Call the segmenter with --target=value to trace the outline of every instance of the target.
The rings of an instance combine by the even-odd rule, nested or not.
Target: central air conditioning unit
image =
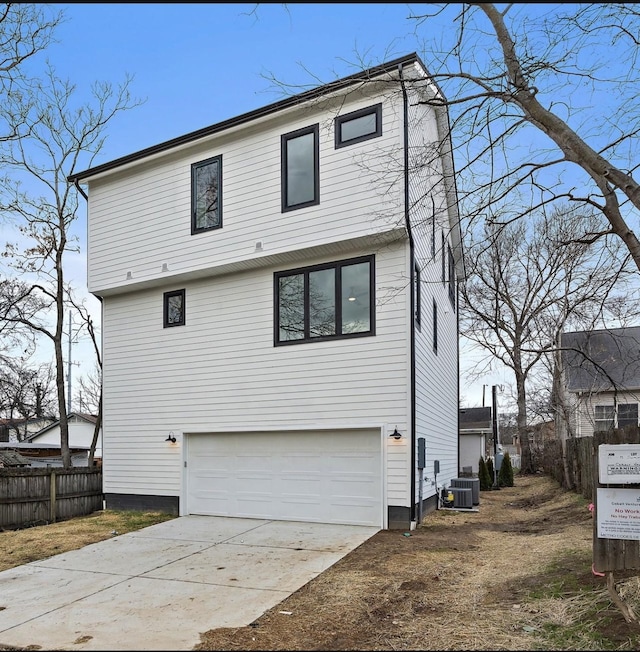
[[[479,478],[455,478],[451,480],[451,487],[458,488],[467,488],[472,490],[472,499],[473,505],[479,505],[480,491],[480,482]]]
[[[473,509],[472,489],[468,488],[452,487],[448,490],[454,495],[454,501],[453,508],[466,508]]]

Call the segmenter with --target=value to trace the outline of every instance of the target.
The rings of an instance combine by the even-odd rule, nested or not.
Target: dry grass
[[[80,548],[86,545],[113,537],[115,533],[122,534],[173,518],[172,516],[158,512],[123,512],[111,510],[104,510],[90,515],[56,523],[18,530],[0,532],[0,571],[33,561],[44,559],[57,554]]]
[[[627,624],[607,598],[604,580],[591,574],[592,517],[584,500],[572,493],[564,493],[553,480],[539,476],[516,477],[516,487],[482,493],[479,513],[440,510],[425,517],[423,525],[407,537],[404,532],[381,532],[247,627],[212,630],[203,635],[198,650],[563,650],[638,649],[640,630]],[[621,583],[630,600],[640,601],[637,578]]]

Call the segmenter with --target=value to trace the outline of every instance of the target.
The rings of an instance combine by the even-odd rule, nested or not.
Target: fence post
[[[50,473],[50,522],[53,523],[56,521],[56,475],[54,470],[52,469]]]

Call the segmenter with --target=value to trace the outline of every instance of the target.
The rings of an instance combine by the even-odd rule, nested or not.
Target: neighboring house
[[[560,341],[561,357],[561,394],[556,407],[556,431],[560,438],[591,436],[594,432],[638,424],[640,395],[640,327],[621,328],[563,333]]]
[[[459,421],[460,455],[459,468],[460,472],[466,472],[469,467],[474,475],[479,473],[479,459],[487,457],[487,442],[492,439],[492,407],[477,407],[475,408],[460,408],[459,413]]]
[[[68,413],[68,434],[69,448],[86,450],[84,465],[87,465],[88,452],[91,446],[95,429],[96,415],[81,413]],[[59,420],[26,438],[25,443],[30,443],[34,449],[42,445],[56,445],[59,453],[61,442],[60,422]],[[99,431],[93,462],[98,463],[102,460],[102,431]],[[23,452],[26,456],[28,453]]]
[[[0,442],[15,442],[23,440],[33,433],[37,432],[46,426],[56,421],[55,417],[33,417],[31,418],[12,418],[0,419]]]
[[[442,96],[417,56],[412,54],[70,176],[69,181],[88,186],[88,286],[103,302],[104,493],[108,508],[159,509],[178,513],[358,524],[407,529],[417,522],[419,495],[424,513],[437,506],[437,490],[458,475],[458,358],[457,283],[464,272],[447,112],[437,99]],[[425,439],[426,460],[419,459],[419,439]]]

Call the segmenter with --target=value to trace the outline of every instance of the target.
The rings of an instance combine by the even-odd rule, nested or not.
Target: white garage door
[[[372,431],[205,434],[187,435],[187,514],[213,515],[382,526],[382,470],[380,432]]]

